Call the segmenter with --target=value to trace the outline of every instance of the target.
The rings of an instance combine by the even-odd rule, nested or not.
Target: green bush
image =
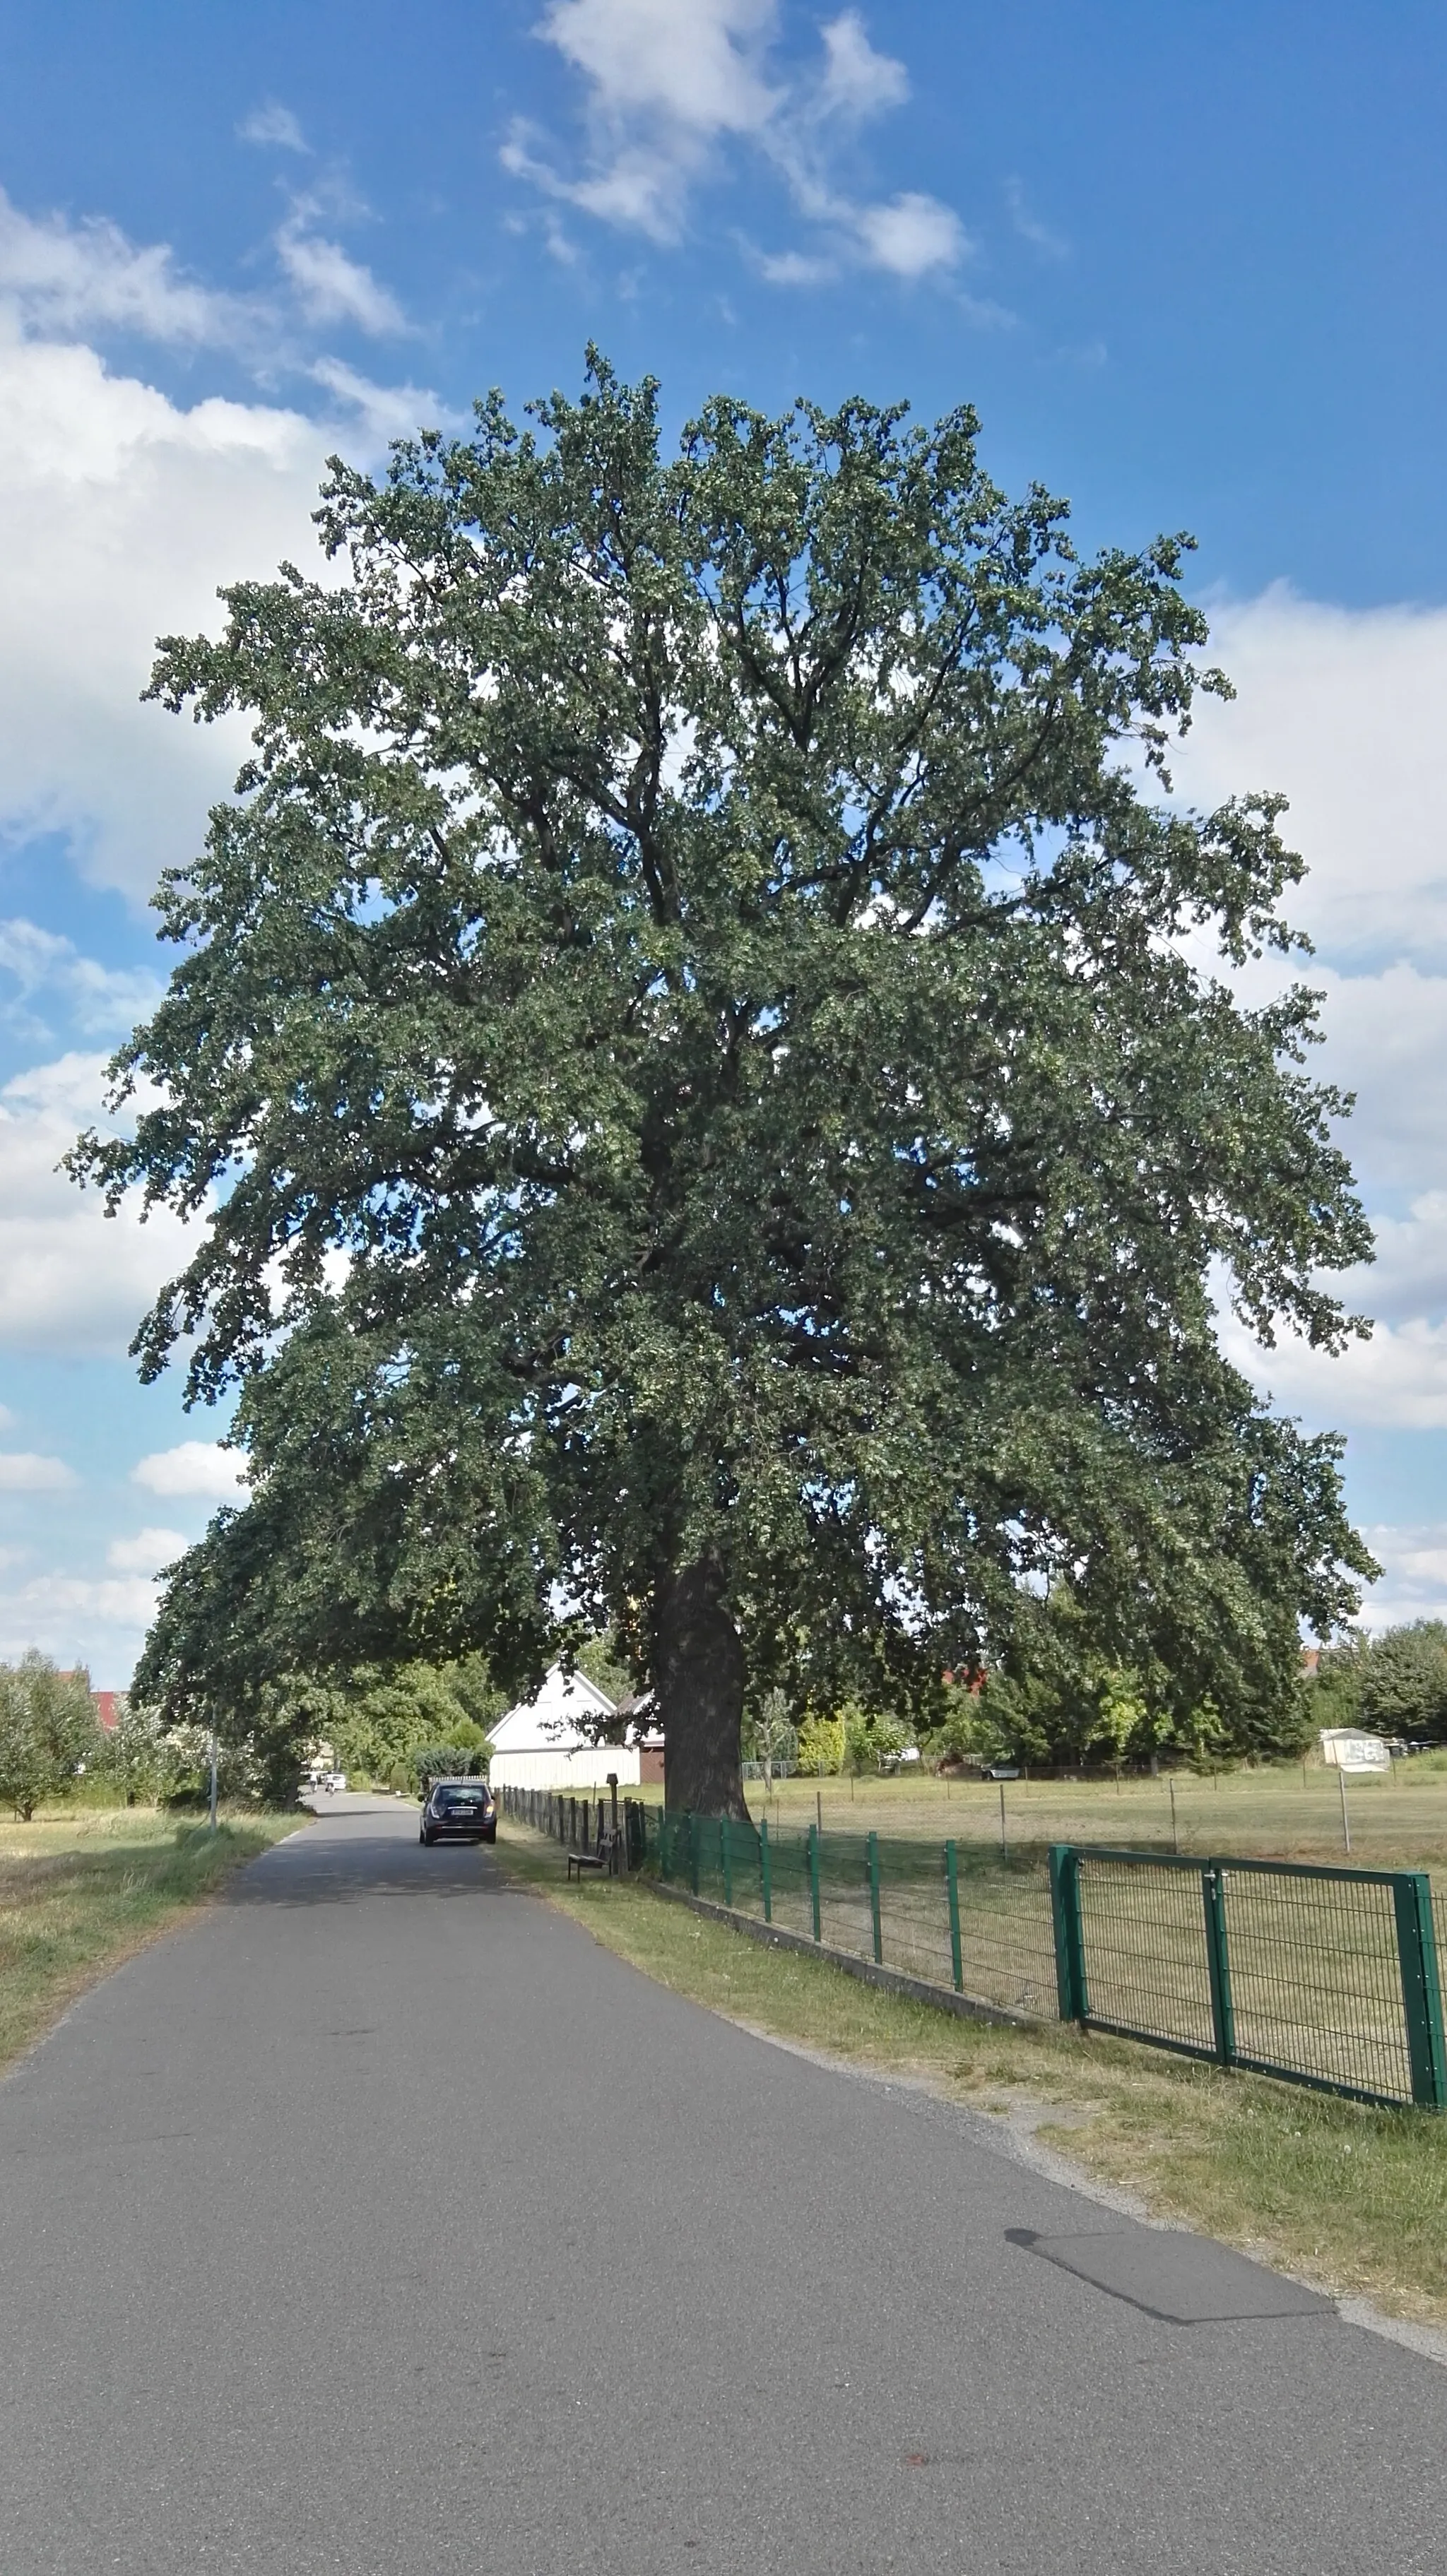
[[[842,1719],[812,1715],[805,1720],[798,1733],[798,1769],[803,1774],[811,1776],[834,1775],[842,1770],[845,1757],[845,1725]]]

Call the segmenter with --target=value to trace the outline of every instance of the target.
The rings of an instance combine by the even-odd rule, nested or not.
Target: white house
[[[580,1721],[613,1715],[614,1703],[579,1671],[568,1677],[554,1664],[533,1701],[515,1707],[489,1729],[494,1750],[488,1773],[492,1785],[549,1790],[593,1789],[604,1786],[611,1771],[621,1785],[632,1786],[640,1781],[640,1752],[637,1744],[593,1743]]]

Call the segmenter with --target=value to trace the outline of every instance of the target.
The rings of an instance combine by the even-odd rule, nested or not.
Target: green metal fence
[[[1003,2010],[1038,2017],[1053,2016],[1056,2008],[1055,1950],[1049,1884],[1044,1871],[969,1845],[931,1844],[878,1834],[775,1830],[763,1824],[650,1810],[650,1851],[662,1877],[698,1895],[833,1949]]]
[[[1447,2069],[1431,1888],[1427,1874],[1236,1859],[1199,1859],[1059,1845],[1050,1854],[1060,2017],[1237,2068],[1250,2069],[1374,2103],[1447,2108]]]
[[[661,1879],[746,1916],[998,2010],[1067,2022],[1379,2104],[1447,2108],[1447,2072],[1433,1896],[1427,1874],[1243,1859],[1199,1858],[1074,1845],[1053,1846],[1046,1867],[1026,1854],[1007,1859],[975,1844],[917,1842],[874,1833],[772,1830],[765,1824],[521,1790],[501,1791],[503,1810],[575,1847],[594,1843],[617,1822],[627,1867],[653,1863]]]

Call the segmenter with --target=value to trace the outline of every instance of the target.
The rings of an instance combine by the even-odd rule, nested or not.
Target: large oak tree
[[[1278,901],[1297,874],[1268,795],[1190,817],[1168,802],[1164,757],[1200,686],[1204,622],[1180,591],[1184,539],[1079,561],[1060,505],[1036,489],[1012,503],[982,473],[968,408],[926,429],[859,401],[771,420],[719,396],[664,456],[653,384],[624,387],[594,354],[581,400],[552,399],[519,432],[492,397],[468,438],[401,445],[381,482],[334,463],[318,517],[334,576],[235,585],[221,641],[165,639],[153,694],[203,720],[244,710],[256,749],[199,856],[157,898],[180,958],[161,1006],[116,1061],[117,1093],[159,1085],[128,1141],[85,1141],[80,1173],[206,1216],[201,1246],[137,1340],[149,1376],[186,1340],[191,1394],[212,1399],[237,1382],[253,1492],[175,1572],[142,1674],[172,1704],[237,1696],[283,1672],[481,1648],[503,1678],[535,1671],[571,1621],[614,1625],[657,1695],[672,1803],[736,1812],[745,1685],[906,1696],[1009,1646],[1021,1601],[1060,1581],[1099,1650],[1219,1696],[1294,1665],[1298,1618],[1330,1630],[1369,1564],[1341,1512],[1338,1447],[1268,1415],[1217,1346],[1211,1297],[1220,1282],[1266,1340],[1283,1324],[1330,1348],[1348,1327],[1319,1276],[1370,1251],[1330,1120],[1345,1104],[1305,1076],[1311,996],[1242,1008],[1227,971],[1264,945],[1291,946]]]

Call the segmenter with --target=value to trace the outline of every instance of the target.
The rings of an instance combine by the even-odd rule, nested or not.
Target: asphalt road
[[[0,2568],[5,2576],[250,2576],[719,2572],[717,2576],[934,2576],[1146,2576],[1367,2576],[1444,2567],[1447,2371],[1319,2310],[1281,2315],[1222,2314],[1275,2299],[1271,2277],[1121,2220],[1014,2163],[966,2116],[910,2092],[834,2074],[751,2037],[648,1983],[471,1851],[419,1850],[413,1811],[336,1813],[252,1866],[223,1903],[95,1988],[0,2089]],[[1178,2324],[1148,2311],[1175,2302],[1208,2321]],[[1125,2284],[1124,2299],[1064,2262]]]

